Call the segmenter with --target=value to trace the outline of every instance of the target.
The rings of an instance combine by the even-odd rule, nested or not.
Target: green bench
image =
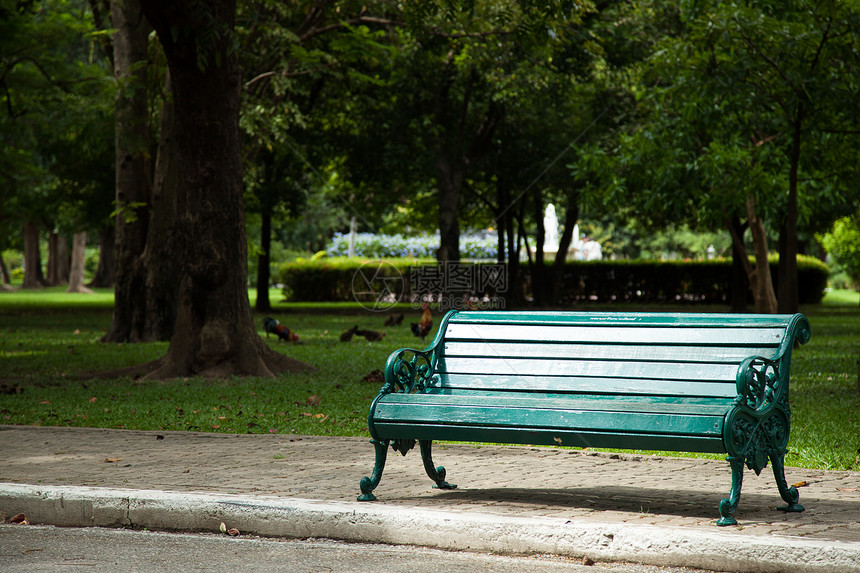
[[[758,474],[771,462],[779,493],[787,505],[779,510],[802,512],[796,487],[788,487],[784,474],[784,459],[790,431],[789,384],[790,359],[796,342],[807,343],[812,331],[804,315],[757,315],[571,312],[449,312],[444,316],[433,343],[425,350],[401,349],[392,354],[385,365],[385,384],[369,408],[369,428],[376,455],[372,476],[361,479],[359,501],[372,501],[383,472],[389,446],[404,455],[418,442],[427,474],[440,489],[451,489],[444,467],[435,467],[431,455],[431,440],[726,453],[733,477],[729,497],[719,502],[719,525],[737,524],[733,515],[739,503],[744,464]]]

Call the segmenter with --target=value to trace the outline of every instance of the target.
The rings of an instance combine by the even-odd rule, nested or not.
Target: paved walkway
[[[324,537],[515,553],[557,553],[600,560],[625,560],[662,565],[738,571],[860,571],[860,473],[787,468],[788,484],[797,484],[805,513],[789,514],[774,510],[781,502],[769,468],[759,476],[747,470],[737,517],[740,526],[716,528],[718,501],[729,493],[731,477],[727,462],[719,461],[610,454],[533,447],[434,445],[434,462],[447,468],[447,480],[460,486],[452,491],[433,490],[416,448],[404,458],[391,451],[374,503],[357,503],[359,480],[373,469],[374,449],[365,438],[254,435],[0,426],[0,519],[25,511],[30,521],[63,525],[103,525],[174,529],[216,530],[222,521],[249,534]]]

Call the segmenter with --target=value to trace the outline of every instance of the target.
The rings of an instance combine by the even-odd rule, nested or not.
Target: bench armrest
[[[795,343],[804,344],[810,340],[811,332],[808,320],[802,314],[796,314],[789,323],[786,334],[773,358],[754,356],[744,359],[738,367],[736,378],[737,395],[734,401],[734,406],[726,415],[723,431],[724,446],[731,459],[743,460],[747,466],[758,474],[767,465],[769,457],[781,460],[787,446],[790,430],[789,381],[790,360]]]
[[[412,393],[421,392],[432,382],[436,361],[436,351],[434,347],[424,351],[408,348],[404,348],[396,351],[390,355],[386,363],[384,373],[385,383],[381,389],[379,394],[387,394],[395,392]]]
[[[736,378],[737,396],[734,402],[740,406],[744,406],[758,414],[765,415],[777,403],[784,392],[787,385],[787,380],[783,382],[780,376],[780,361],[757,356],[753,356],[745,359],[739,366]]]
[[[386,362],[384,373],[385,383],[380,391],[379,396],[396,392],[407,393],[418,393],[422,392],[431,385],[436,377],[435,372],[437,362],[444,346],[444,335],[446,331],[448,322],[458,311],[452,309],[443,316],[435,338],[429,347],[423,350],[404,348],[397,350],[390,355]]]
[[[787,399],[789,378],[788,373],[792,351],[796,343],[805,344],[810,340],[811,328],[806,318],[800,314],[796,314],[789,323],[786,334],[782,341],[775,357],[771,359],[759,356],[752,356],[745,359],[739,366],[736,376],[737,397],[734,404],[750,409],[755,416],[760,417],[768,415],[773,408],[785,398]]]

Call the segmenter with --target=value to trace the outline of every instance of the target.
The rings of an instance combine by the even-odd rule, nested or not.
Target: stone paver
[[[759,476],[747,470],[737,515],[739,527],[715,528],[718,502],[728,495],[731,478],[728,464],[722,461],[625,455],[531,447],[435,444],[434,461],[448,470],[447,480],[460,486],[454,491],[437,491],[424,473],[418,448],[403,457],[391,451],[374,505],[520,517],[548,517],[599,523],[615,523],[700,529],[704,532],[729,531],[742,536],[788,536],[827,541],[860,542],[860,472],[823,471],[789,467],[786,471],[789,484],[801,483],[800,502],[807,511],[792,515],[774,510],[781,502],[769,467]],[[0,484],[5,483],[270,496],[337,502],[355,502],[359,480],[373,469],[374,450],[366,439],[283,435],[238,435],[37,427],[0,426]]]

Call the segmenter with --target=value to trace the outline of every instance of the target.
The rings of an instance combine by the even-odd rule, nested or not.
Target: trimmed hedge
[[[419,236],[396,234],[390,235],[370,233],[356,233],[355,252],[357,257],[386,259],[391,258],[435,258],[440,242],[438,235],[423,235]],[[459,243],[460,255],[463,259],[492,260],[497,258],[497,240],[491,237],[476,235],[461,235]],[[349,234],[335,233],[326,250],[327,254],[332,257],[346,257],[349,249]]]
[[[565,264],[561,299],[551,303],[559,306],[586,301],[725,303],[729,302],[732,267],[731,260],[720,259],[711,261],[609,261],[569,262]],[[277,275],[287,299],[294,302],[345,301],[372,301],[376,297],[409,301],[412,294],[425,294],[429,276],[444,274],[432,259],[393,259],[377,260],[358,258],[324,258],[314,261],[299,261],[282,265]],[[814,258],[800,256],[798,260],[798,289],[800,304],[816,304],[823,298],[828,276],[828,266]],[[531,279],[528,264],[522,264],[523,292],[530,293]],[[457,294],[485,295],[488,289],[456,288]],[[489,263],[464,263],[459,269],[467,271],[498,264]],[[777,275],[777,260],[772,260],[770,266],[774,282]],[[500,297],[512,291],[511,284],[505,289],[498,289]],[[449,289],[435,289],[439,292]]]
[[[561,300],[555,304],[565,304],[590,300],[594,301],[729,303],[732,274],[732,263],[727,258],[709,261],[594,261],[565,264],[564,279],[565,285]],[[798,296],[800,304],[816,304],[823,298],[828,276],[828,268],[824,263],[812,257],[798,256]],[[775,288],[778,270],[778,259],[771,259],[770,269]]]

